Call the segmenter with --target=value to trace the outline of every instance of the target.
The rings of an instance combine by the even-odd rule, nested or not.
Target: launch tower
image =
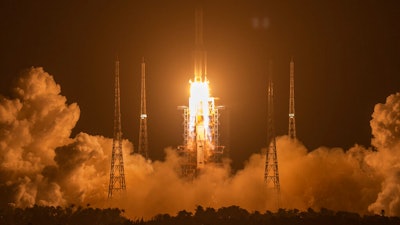
[[[139,139],[138,150],[139,154],[140,154],[147,159],[148,159],[148,144],[147,125],[147,121],[146,104],[146,100],[145,79],[145,64],[144,57],[142,58],[141,69],[141,105],[140,122]]]
[[[279,176],[277,155],[275,134],[274,119],[274,96],[273,92],[272,69],[272,65],[270,61],[269,66],[269,71],[268,94],[268,101],[267,124],[267,145],[266,159],[264,179],[266,183],[268,188],[274,189],[274,195],[277,208],[281,207],[280,206],[280,185]]]
[[[290,65],[290,88],[289,107],[289,121],[288,134],[289,138],[293,140],[296,139],[296,135],[295,116],[295,110],[294,91],[294,63],[293,58],[291,58]]]
[[[115,98],[114,107],[114,134],[112,148],[111,163],[110,178],[109,185],[108,198],[112,198],[114,192],[121,192],[126,190],[124,170],[123,156],[122,147],[122,137],[121,124],[120,101],[120,96],[119,73],[119,60],[117,59],[115,63],[115,90],[114,94]]]
[[[184,141],[183,145],[178,147],[179,154],[182,156],[182,175],[189,177],[194,177],[200,169],[201,169],[208,163],[217,163],[221,162],[222,155],[224,147],[219,145],[219,110],[223,107],[215,105],[215,98],[210,96],[209,83],[207,77],[206,54],[203,43],[203,14],[201,9],[196,9],[195,14],[195,40],[194,63],[194,80],[190,82],[190,89],[189,106],[184,106],[178,107],[183,110],[184,123]]]

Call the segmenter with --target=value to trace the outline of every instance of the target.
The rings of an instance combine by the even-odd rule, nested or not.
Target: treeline
[[[146,221],[142,219],[130,220],[124,216],[124,210],[116,208],[109,208],[105,209],[93,208],[88,205],[84,207],[72,205],[68,207],[36,206],[28,208],[16,208],[11,206],[0,209],[0,225],[102,225],[229,225],[315,225],[372,225],[383,224],[385,225],[400,224],[400,217],[389,217],[381,215],[367,215],[361,216],[355,213],[340,211],[334,211],[322,208],[318,212],[310,208],[306,211],[280,209],[276,212],[266,211],[264,214],[257,211],[251,213],[237,206],[223,207],[218,209],[210,208],[204,208],[201,206],[197,206],[193,213],[185,210],[180,211],[174,216],[167,214],[159,214],[151,219]]]
[[[223,207],[217,210],[210,208],[203,208],[202,206],[198,206],[194,213],[189,212],[184,210],[179,212],[176,216],[171,216],[167,214],[159,214],[149,221],[135,221],[134,224],[142,225],[323,225],[385,225],[400,224],[400,217],[388,217],[380,215],[367,215],[361,216],[356,213],[341,211],[336,212],[322,207],[318,212],[310,208],[306,211],[280,209],[276,212],[266,211],[264,214],[257,211],[250,213],[248,211],[237,206]]]
[[[93,225],[129,225],[134,223],[123,216],[124,211],[117,208],[109,208],[105,209],[93,208],[88,205],[85,207],[72,205],[68,207],[64,208],[63,207],[43,206],[34,205],[33,207],[24,208],[16,208],[11,206],[0,209],[0,225]]]

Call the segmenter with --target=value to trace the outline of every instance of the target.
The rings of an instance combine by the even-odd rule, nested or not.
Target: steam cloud
[[[400,152],[400,93],[399,93],[388,96],[385,104],[377,104],[372,115],[372,119],[370,123],[373,136],[372,143],[378,150],[378,152],[371,155],[367,158],[367,162],[376,169],[377,173],[381,174],[384,178],[381,184],[382,188],[375,202],[369,206],[369,210],[376,212],[380,210],[385,210],[390,215],[400,215]]]
[[[232,175],[230,170],[229,161],[225,161],[223,167],[207,166],[197,179],[190,182],[179,177],[179,158],[171,148],[165,149],[166,157],[164,161],[147,161],[139,155],[129,155],[133,148],[132,143],[124,139],[123,144],[127,191],[127,196],[123,200],[106,201],[109,177],[110,158],[112,139],[80,133],[71,139],[70,134],[79,118],[80,111],[77,103],[67,104],[64,96],[60,95],[60,86],[55,83],[53,77],[39,68],[31,68],[23,73],[14,88],[14,98],[0,97],[0,204],[13,204],[19,207],[31,206],[35,204],[48,205],[90,204],[96,207],[105,207],[116,206],[126,209],[127,215],[133,218],[148,218],[160,213],[168,213],[173,214],[182,209],[191,210],[197,205],[216,207],[237,205],[251,211],[255,210],[264,211],[273,209],[273,197],[271,191],[266,188],[263,178],[265,158],[259,154],[252,155],[246,163],[245,168]],[[347,150],[336,148],[331,149],[322,147],[309,152],[300,141],[290,141],[287,136],[277,138],[277,144],[283,207],[303,209],[323,207],[336,210],[345,210],[363,213],[373,212],[378,213],[383,209],[390,215],[400,215],[400,183],[399,179],[400,139],[400,94],[388,96],[386,103],[376,105],[371,122],[373,138],[372,144],[377,148],[377,152],[357,145]]]

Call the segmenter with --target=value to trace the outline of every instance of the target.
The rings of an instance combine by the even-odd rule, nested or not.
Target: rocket
[[[186,160],[183,164],[183,174],[195,174],[197,170],[204,168],[206,164],[216,162],[222,154],[222,146],[218,146],[218,107],[215,107],[215,100],[210,94],[209,82],[207,79],[207,58],[205,49],[203,43],[203,14],[202,9],[195,9],[195,34],[194,63],[193,70],[194,80],[190,80],[190,90],[189,105],[184,112],[184,138],[185,136],[184,147],[182,152],[185,157],[186,155]]]
[[[203,38],[203,13],[202,9],[195,9],[195,41],[194,64],[194,79],[195,85],[199,85],[199,89],[200,93],[196,102],[194,102],[196,110],[195,115],[193,115],[195,119],[194,127],[195,131],[195,145],[197,157],[197,169],[203,168],[205,163],[206,147],[206,141],[208,125],[207,121],[208,119],[208,100],[209,96],[206,78],[206,54],[204,49]]]

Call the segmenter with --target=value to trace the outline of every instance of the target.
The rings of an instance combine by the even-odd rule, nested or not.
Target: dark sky
[[[113,121],[113,69],[116,53],[120,57],[122,126],[124,137],[137,144],[139,124],[140,98],[140,63],[143,55],[147,63],[147,84],[148,124],[151,159],[162,159],[164,147],[182,144],[182,115],[176,106],[188,104],[188,81],[193,77],[194,13],[196,6],[202,5],[204,13],[204,38],[208,59],[208,75],[213,96],[219,97],[219,104],[227,106],[221,117],[221,141],[229,147],[235,168],[240,167],[250,154],[257,152],[266,145],[266,115],[267,61],[273,60],[275,89],[275,122],[277,135],[286,134],[288,124],[289,60],[292,55],[295,61],[295,93],[297,136],[311,150],[321,146],[349,148],[356,143],[366,146],[370,146],[371,132],[369,124],[374,105],[400,89],[400,5],[399,1],[350,0],[328,1],[307,0],[301,1],[227,1],[138,1],[134,0],[30,1],[1,0],[0,5],[0,64],[1,72],[0,93],[9,97],[13,81],[23,69],[33,66],[42,66],[61,86],[63,95],[67,97],[69,103],[77,102],[81,109],[81,117],[73,133],[86,132],[90,134],[112,137]],[[256,27],[254,21],[260,21],[260,26]]]

